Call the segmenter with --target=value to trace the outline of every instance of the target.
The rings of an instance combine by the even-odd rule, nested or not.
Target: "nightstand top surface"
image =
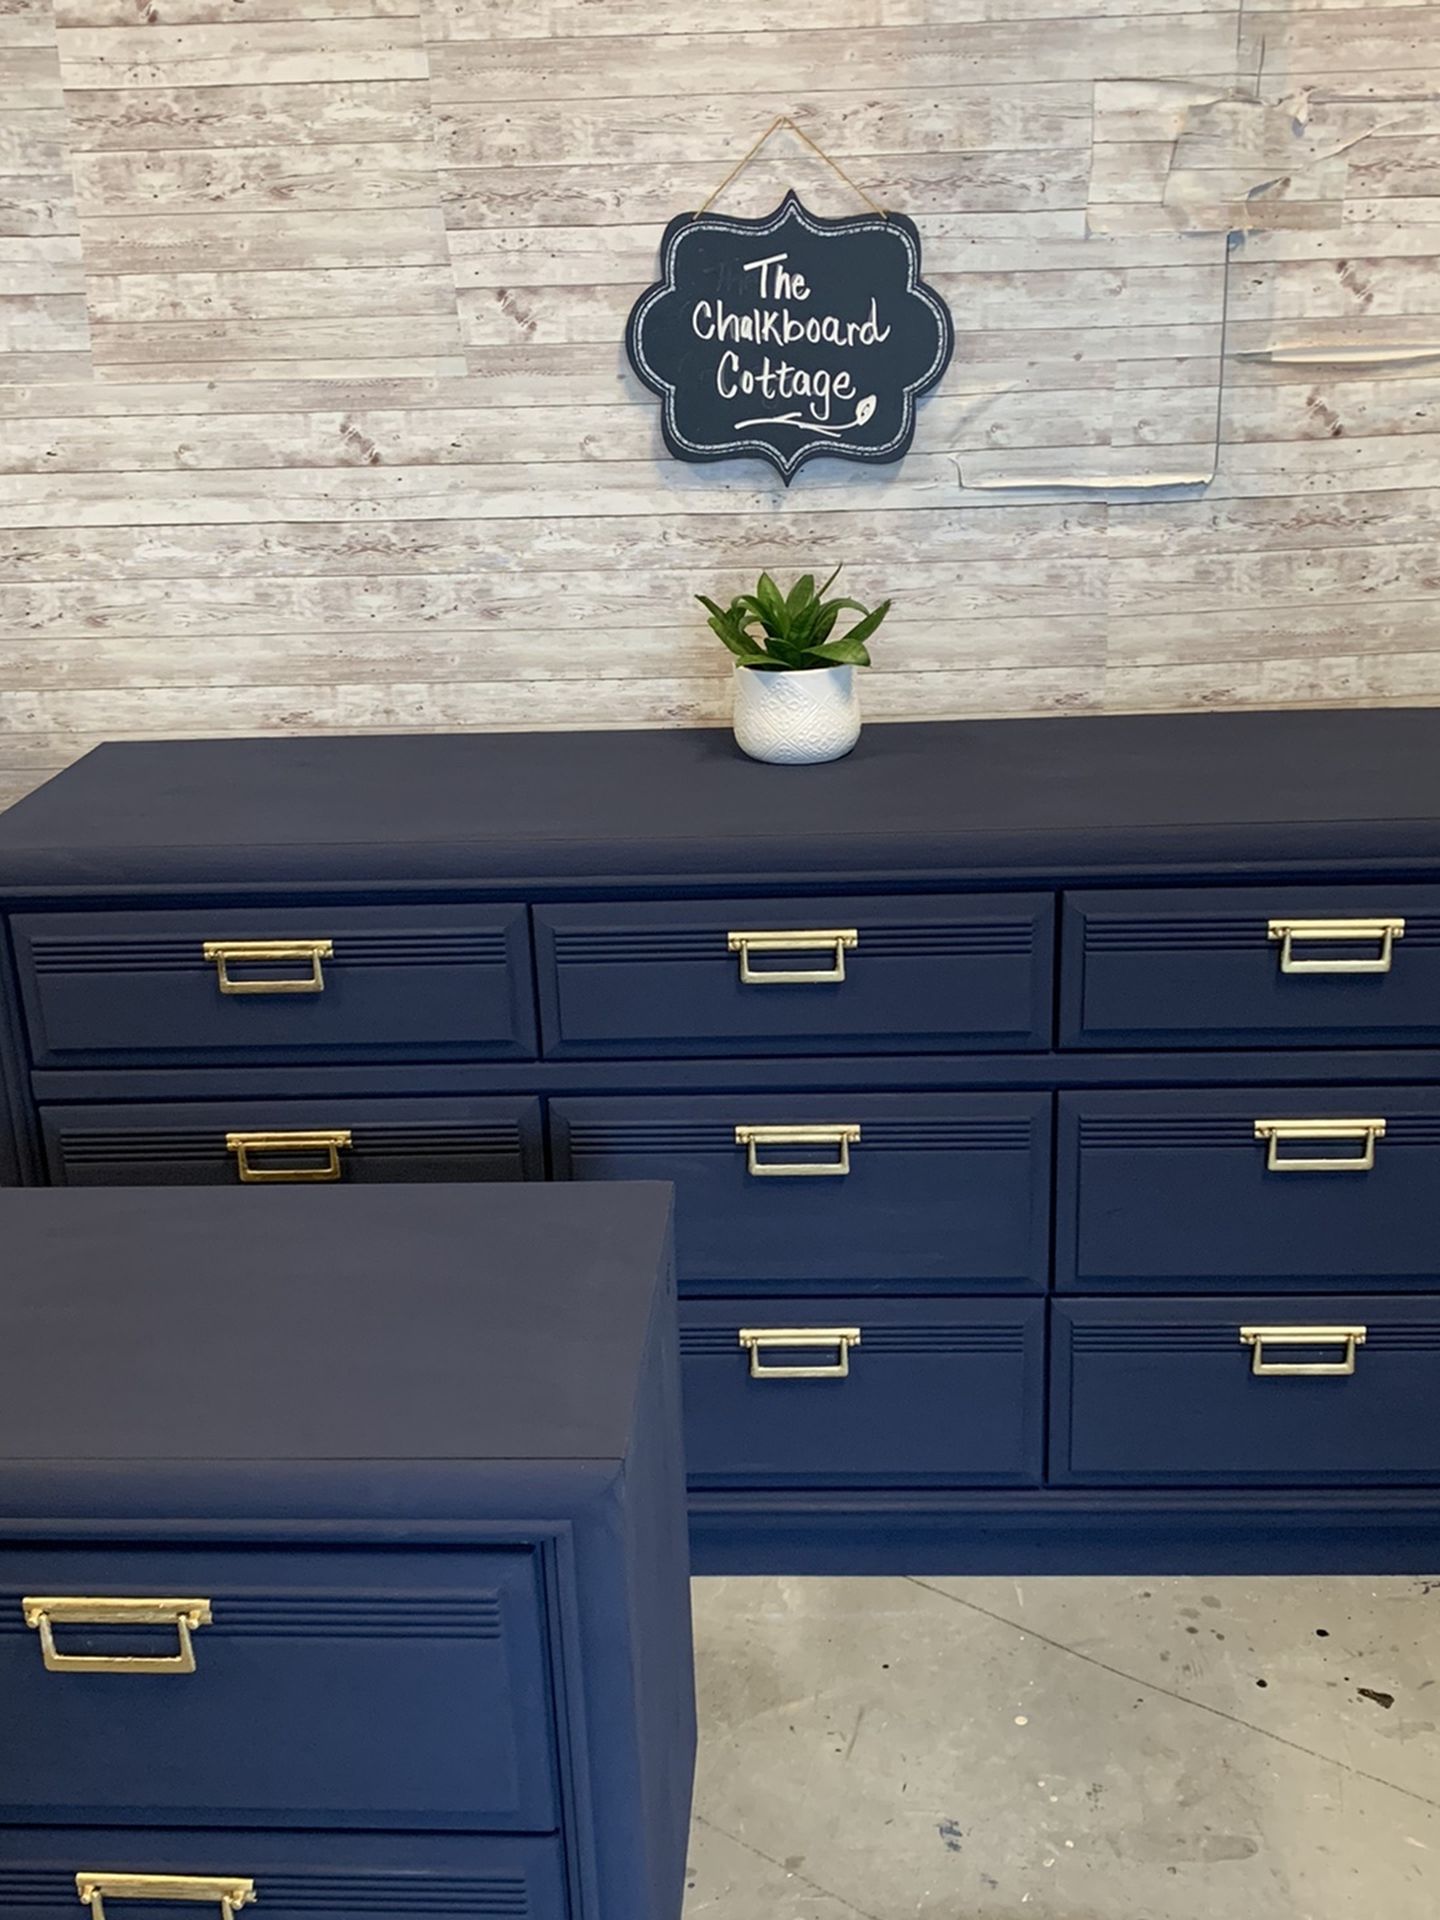
[[[0,1190],[0,1500],[8,1467],[28,1462],[191,1462],[619,1461],[625,1457],[657,1298],[668,1298],[669,1187],[658,1183],[283,1188]]]

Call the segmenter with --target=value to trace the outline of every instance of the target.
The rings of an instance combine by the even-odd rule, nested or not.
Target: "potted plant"
[[[840,572],[839,566],[817,591],[813,574],[803,576],[783,595],[769,573],[762,573],[754,593],[737,595],[725,609],[704,594],[695,596],[708,609],[709,625],[735,658],[734,734],[739,745],[749,756],[772,763],[805,764],[837,759],[855,747],[861,723],[853,669],[871,665],[866,643],[890,611],[889,599],[870,610],[851,598],[824,598]],[[849,610],[861,616],[843,635],[833,633],[841,614]]]

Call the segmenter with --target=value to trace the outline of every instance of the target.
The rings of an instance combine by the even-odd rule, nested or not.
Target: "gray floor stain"
[[[1440,1736],[1433,1721],[1404,1711],[1440,1672],[1439,1579],[1231,1581],[965,1580],[931,1577],[913,1580],[707,1579],[694,1587],[703,1736],[687,1920],[1169,1920],[1352,1920],[1358,1904],[1397,1920],[1431,1920],[1440,1909]]]

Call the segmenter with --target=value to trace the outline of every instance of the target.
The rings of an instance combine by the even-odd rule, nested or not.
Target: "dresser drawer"
[[[499,1830],[548,1830],[556,1824],[552,1752],[554,1742],[539,1572],[530,1550],[294,1551],[267,1548],[186,1550],[98,1546],[0,1550],[0,1707],[9,1735],[0,1745],[0,1821]],[[84,1624],[116,1598],[141,1600],[179,1595],[158,1613],[177,1613],[182,1599],[207,1604],[210,1624]],[[190,1645],[195,1671],[49,1668],[42,1621],[25,1600],[39,1600],[60,1661],[133,1655],[174,1660]],[[226,1383],[217,1371],[217,1418],[222,1418]]]
[[[573,1099],[550,1102],[555,1176],[579,1180],[667,1180],[677,1187],[677,1263],[681,1284],[731,1290],[738,1285],[763,1284],[802,1290],[892,1283],[995,1292],[1040,1290],[1046,1286],[1049,1220],[1049,1097],[1029,1094],[838,1094]]]
[[[1061,1094],[1056,1272],[1059,1287],[1150,1290],[1434,1286],[1440,1276],[1440,1088],[1364,1086]]]
[[[681,1311],[687,1466],[694,1486],[1034,1485],[1041,1476],[1045,1303],[1007,1300],[964,1301],[939,1298],[884,1300],[842,1295],[691,1301]]]
[[[1052,1327],[1051,1480],[1061,1484],[1440,1483],[1440,1296],[1274,1295],[1233,1299],[1175,1298],[1159,1301],[1067,1301],[1054,1304]]]
[[[1007,895],[766,899],[545,907],[534,913],[545,1051],[553,1056],[762,1054],[1035,1049],[1048,1045],[1051,1024],[1052,904],[1049,895]]]
[[[33,1056],[36,1067],[429,1058],[526,1058],[536,1051],[526,910],[517,906],[331,907],[322,901],[309,908],[21,915],[11,920]],[[279,945],[282,957],[261,961],[254,952]]]
[[[543,1179],[543,1145],[538,1101],[520,1098],[350,1099],[50,1107],[39,1110],[51,1182],[71,1186],[193,1185],[414,1182]]]
[[[1083,1047],[1434,1044],[1440,1039],[1440,887],[1359,887],[1142,890],[1070,893],[1064,910],[1061,1045]]]
[[[48,1920],[97,1911],[77,1901],[78,1882],[99,1891],[106,1920],[222,1920],[222,1898],[245,1891],[244,1920],[425,1920],[564,1920],[569,1911],[563,1853],[559,1837],[379,1836],[370,1834],[161,1831],[141,1833],[114,1828],[78,1827],[54,1830],[0,1830],[0,1910],[8,1920]],[[163,1897],[146,1899],[134,1876],[160,1877]]]

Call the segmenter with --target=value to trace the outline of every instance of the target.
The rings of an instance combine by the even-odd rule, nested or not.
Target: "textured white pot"
[[[853,666],[841,665],[813,670],[775,671],[737,666],[734,677],[734,731],[737,742],[746,754],[761,761],[782,764],[810,764],[834,760],[850,752],[860,736],[861,718]]]

